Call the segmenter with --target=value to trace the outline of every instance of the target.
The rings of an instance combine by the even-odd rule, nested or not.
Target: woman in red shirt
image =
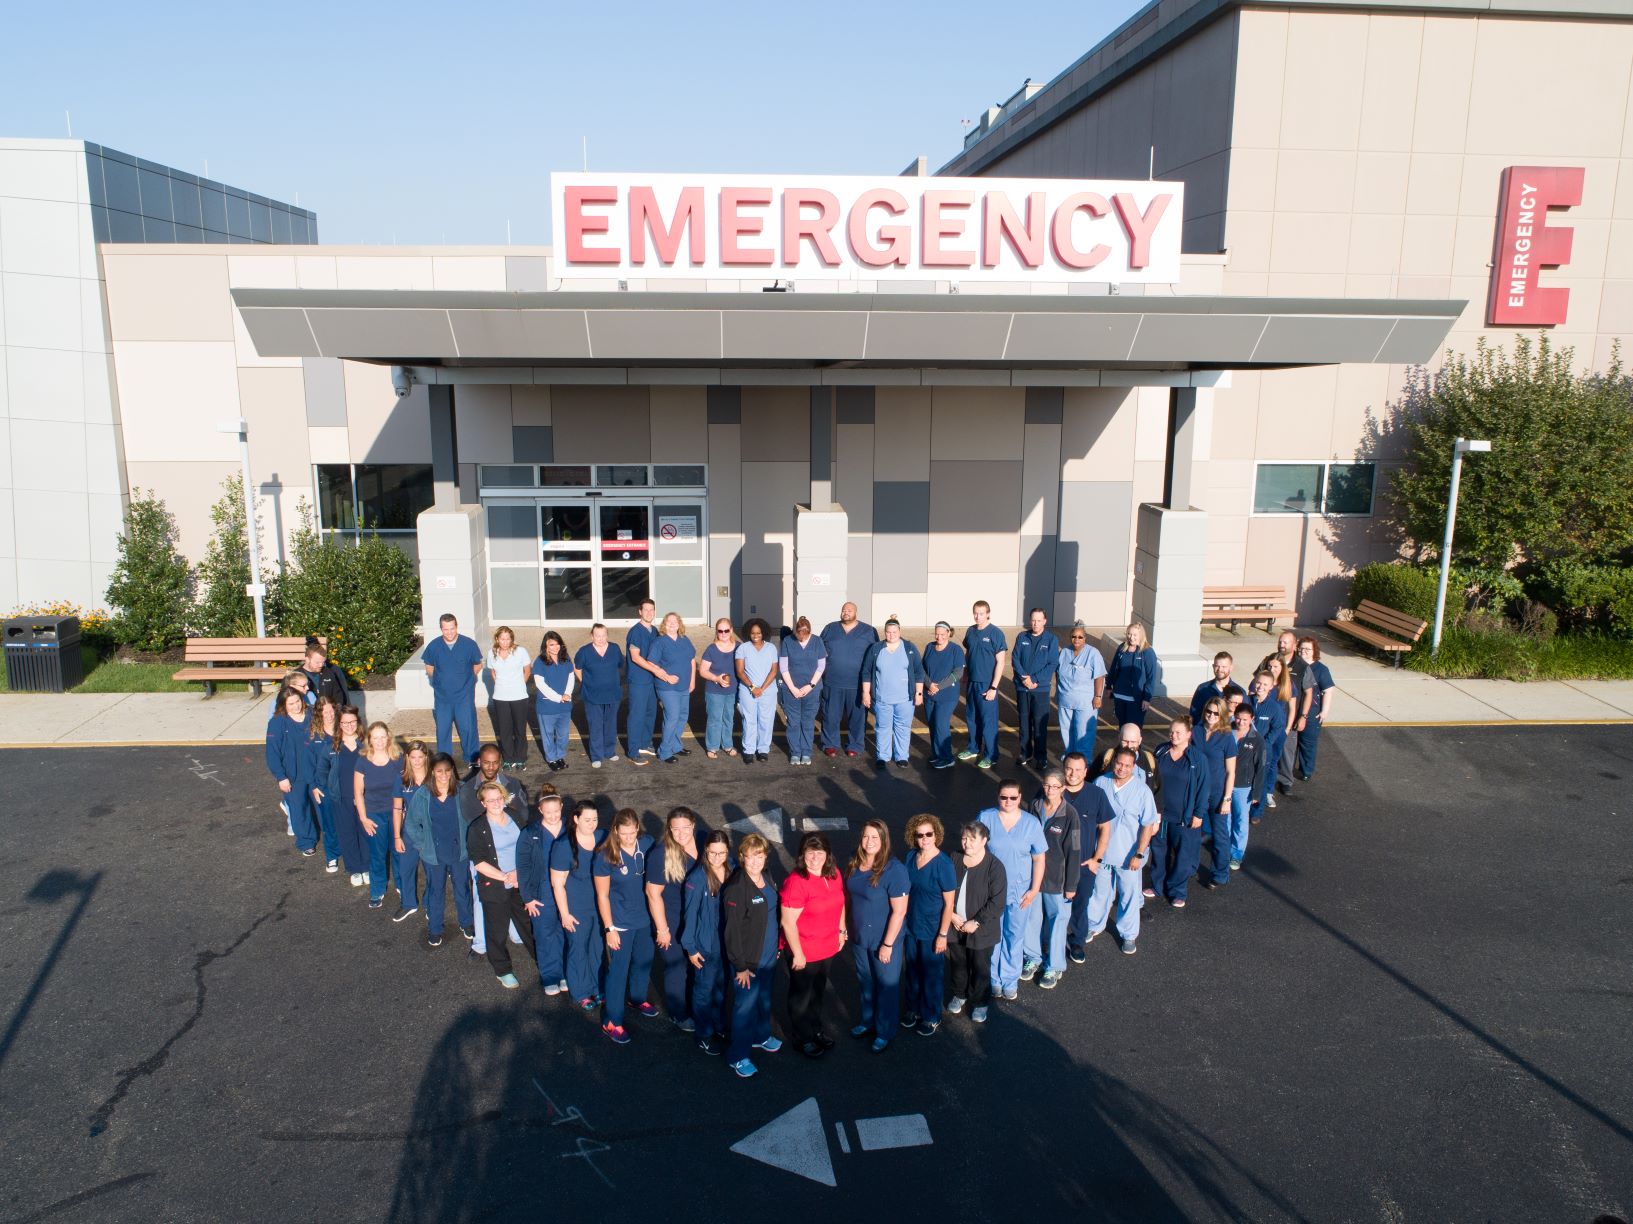
[[[820,1057],[835,1044],[821,1029],[821,1014],[831,963],[847,940],[844,885],[827,836],[815,832],[802,838],[797,864],[783,885],[781,922],[790,957],[788,1000],[791,1031],[803,1054],[813,1059]]]

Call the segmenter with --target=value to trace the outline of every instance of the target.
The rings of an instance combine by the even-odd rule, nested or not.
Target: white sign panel
[[[1070,281],[1104,283],[1178,283],[1184,184],[1154,181],[968,178],[642,174],[552,173],[554,253],[560,276],[579,278],[696,278],[840,280]]]
[[[696,541],[698,537],[698,525],[696,516],[659,516],[659,538],[665,542],[683,542]]]

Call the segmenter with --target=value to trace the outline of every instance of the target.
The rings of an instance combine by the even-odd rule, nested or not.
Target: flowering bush
[[[22,617],[51,617],[56,618],[73,616],[79,618],[82,641],[101,650],[112,644],[113,615],[104,609],[84,609],[71,601],[59,601],[27,604],[16,608],[7,615],[7,619]]]

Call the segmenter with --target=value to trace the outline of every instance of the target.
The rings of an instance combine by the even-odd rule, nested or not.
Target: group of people
[[[788,761],[810,766],[820,737],[823,755],[857,757],[866,751],[867,717],[873,715],[873,755],[878,769],[907,767],[915,717],[928,725],[930,767],[942,770],[964,760],[990,771],[999,761],[999,690],[1006,671],[1012,680],[1018,715],[1018,761],[1041,771],[1049,762],[1051,713],[1060,733],[1060,752],[1090,751],[1107,699],[1116,724],[1143,726],[1161,678],[1158,662],[1139,623],[1132,623],[1108,661],[1079,621],[1060,642],[1042,608],[1034,608],[1012,648],[985,601],[977,601],[960,643],[948,621],[938,622],[923,648],[902,636],[901,623],[891,617],[880,632],[858,620],[857,606],[849,601],[819,635],[804,615],[774,641],[771,626],[760,617],[747,620],[740,634],[728,617],[715,621],[712,640],[698,652],[674,611],[657,620],[654,601],[644,600],[621,648],[601,623],[571,656],[560,634],[547,630],[531,659],[508,626],[498,627],[486,655],[448,614],[422,656],[433,694],[437,750],[452,754],[456,733],[463,758],[475,761],[477,680],[486,678],[503,768],[520,771],[528,759],[530,728],[551,771],[563,770],[575,704],[582,703],[585,752],[593,769],[619,760],[618,719],[623,706],[627,757],[636,766],[689,755],[683,739],[697,687],[704,691],[702,748],[710,759],[740,756],[748,764],[768,761],[779,704],[784,716]],[[1323,706],[1331,681],[1312,638],[1303,646],[1284,632],[1275,653],[1302,703],[1287,719],[1287,741],[1309,758],[1302,771],[1313,772]],[[952,718],[962,698],[967,729],[966,745],[954,753]],[[1217,692],[1248,694],[1230,679],[1229,655]]]
[[[1320,723],[1330,711],[1332,681],[1313,639],[1285,635],[1243,688],[1223,652],[1203,685],[1154,753],[1144,748],[1141,722],[1150,695],[1112,693],[1127,715],[1115,745],[1093,760],[1092,720],[1029,800],[1017,779],[1000,781],[995,804],[959,827],[955,851],[938,816],[926,813],[907,819],[899,858],[884,820],[867,820],[855,851],[842,866],[824,833],[805,834],[788,875],[774,879],[767,839],[753,832],[735,844],[684,806],[669,811],[659,839],[643,832],[637,811],[621,807],[606,825],[594,800],[568,801],[548,782],[531,801],[497,744],[483,745],[467,778],[452,756],[412,743],[404,752],[383,722],[361,729],[359,711],[325,690],[320,647],[279,691],[267,732],[267,758],[299,854],[315,856],[320,839],[330,873],[345,870],[378,909],[395,878],[398,923],[424,910],[430,947],[443,943],[450,891],[460,931],[505,988],[518,988],[510,946],[526,946],[547,996],[566,995],[597,1018],[611,1042],[629,1042],[628,1014],[667,1018],[742,1077],[756,1074],[754,1056],[782,1048],[771,1026],[774,975],[788,974],[786,1030],[803,1055],[818,1059],[836,1043],[822,1022],[832,966],[849,946],[857,983],[852,1036],[882,1053],[904,1028],[932,1037],[949,1014],[984,1024],[995,999],[1016,999],[1023,981],[1051,990],[1109,924],[1124,955],[1135,955],[1144,900],[1158,897],[1183,910],[1207,825],[1213,857],[1200,885],[1222,887],[1244,860],[1249,828],[1275,805],[1274,792],[1314,773]],[[642,654],[674,677],[664,646]],[[1133,626],[1119,654],[1137,655],[1144,645]],[[560,672],[544,677],[558,697],[572,694]],[[1278,778],[1287,744],[1294,744],[1287,777]],[[880,649],[900,640],[898,627],[888,626]],[[865,687],[860,709],[875,708]]]

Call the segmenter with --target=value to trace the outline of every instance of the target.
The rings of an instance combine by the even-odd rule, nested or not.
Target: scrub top
[[[669,852],[667,847],[654,842],[647,869],[646,885],[662,888],[661,898],[666,921],[672,936],[678,936],[681,928],[684,900],[685,880],[698,865],[698,859],[682,850],[683,869],[681,882],[670,882],[665,871],[666,859]]]
[[[790,874],[784,884],[782,894],[784,908],[801,910],[796,927],[807,962],[826,960],[840,951],[839,933],[846,894],[845,883],[837,874],[833,877],[808,877],[797,871]]]
[[[1198,736],[1193,740],[1207,766],[1208,772],[1207,793],[1212,804],[1216,807],[1223,794],[1226,773],[1225,762],[1236,758],[1238,754],[1237,742],[1234,733],[1227,729],[1205,736]]]
[[[498,869],[507,873],[516,871],[516,848],[520,835],[520,826],[513,820],[506,818],[501,823],[485,816],[494,842]]]
[[[483,655],[474,640],[464,635],[458,635],[452,647],[439,635],[424,647],[421,660],[434,669],[430,679],[430,685],[436,695],[447,698],[458,697],[474,691],[476,680],[473,668],[483,662]]]
[[[741,642],[736,651],[735,658],[744,664],[744,670],[753,686],[759,687],[778,666],[778,653],[776,647],[768,642],[763,641],[757,650],[750,642]]]
[[[599,857],[599,850],[606,837],[606,831],[598,829],[595,834],[596,849],[592,851],[576,845],[574,835],[568,833],[556,841],[550,849],[549,867],[553,871],[561,871],[569,874],[565,886],[570,897],[581,897],[587,894],[593,895],[593,877],[594,863]],[[575,866],[574,857],[575,845],[577,850],[577,861]],[[575,917],[584,918],[584,914],[575,914]]]
[[[565,716],[570,712],[571,704],[549,700],[543,690],[547,687],[559,696],[567,691],[567,687],[573,678],[573,664],[564,657],[554,664],[545,664],[541,657],[534,661],[533,674],[541,698],[545,698],[539,708],[543,714]],[[609,655],[614,648],[609,645]],[[593,648],[586,647],[593,654]]]
[[[795,635],[790,635],[783,640],[779,656],[787,660],[789,676],[795,685],[803,687],[811,683],[819,663],[826,659],[826,648],[819,637],[813,635],[802,645]]]
[[[847,631],[836,620],[824,627],[820,635],[829,659],[829,665],[825,672],[825,678],[854,687],[860,683],[861,671],[868,648],[880,638],[873,626],[858,621]]]
[[[1070,709],[1085,709],[1092,706],[1096,679],[1106,675],[1104,658],[1098,648],[1086,645],[1076,652],[1069,647],[1063,647],[1058,654],[1057,691],[1058,704]]]
[[[779,900],[778,889],[768,875],[760,892],[768,907],[768,916],[759,964],[762,968],[774,966],[777,956],[780,937]]]
[[[585,644],[573,656],[573,665],[582,675],[584,699],[587,703],[617,705],[622,697],[622,682],[625,666],[623,653],[616,644],[609,642],[604,654],[598,653],[593,644]]]
[[[724,675],[730,678],[729,686],[721,686],[716,679],[704,681],[707,692],[734,696],[739,685],[735,669],[735,651],[731,649],[723,649],[716,644],[710,643],[702,653],[702,659],[716,676]]]
[[[906,856],[906,870],[909,880],[909,902],[905,928],[914,938],[924,940],[934,939],[939,934],[944,893],[955,891],[957,887],[956,870],[948,853],[940,852],[923,868],[918,867],[918,852],[912,849]]]
[[[988,850],[1004,865],[1008,884],[1007,902],[1014,904],[1031,886],[1033,856],[1046,854],[1047,846],[1043,828],[1036,816],[1023,810],[1010,830],[1004,830],[998,809],[985,809],[978,818],[990,831]]]
[[[638,650],[644,660],[651,662],[651,652],[653,644],[659,636],[658,629],[639,622],[627,633],[625,646],[626,650]],[[631,688],[652,687],[656,679],[649,671],[634,664],[632,659],[628,672],[628,683]]]
[[[360,753],[356,761],[355,771],[364,778],[364,806],[367,813],[390,813],[393,809],[393,801],[403,797],[400,761],[390,760],[384,765],[376,765]]]
[[[938,649],[933,643],[925,648],[920,655],[927,682],[941,683],[952,671],[963,669],[965,658],[963,648],[956,643],[949,642],[945,649]]]
[[[1131,779],[1119,789],[1116,779],[1106,774],[1092,784],[1105,793],[1113,813],[1112,827],[1104,860],[1105,865],[1124,868],[1129,855],[1138,845],[1141,829],[1157,823],[1159,818],[1156,805],[1146,784],[1138,779]]]
[[[879,702],[888,705],[902,704],[912,701],[909,682],[911,670],[906,644],[899,642],[893,651],[887,646],[882,646],[875,656],[874,675],[867,678],[874,687],[873,696]]]
[[[850,937],[853,941],[868,951],[875,951],[882,945],[890,917],[890,899],[908,896],[910,884],[906,867],[899,860],[891,859],[887,863],[877,884],[873,883],[871,870],[853,871],[845,881],[851,909]]]
[[[1318,660],[1307,665],[1306,678],[1309,684],[1314,690],[1310,711],[1311,718],[1323,708],[1325,691],[1335,686],[1332,675],[1325,663]]]
[[[989,623],[985,629],[979,629],[972,625],[967,629],[963,642],[969,668],[967,679],[971,688],[983,690],[992,686],[996,679],[996,655],[1007,649],[1007,640],[1003,632],[994,624]]]
[[[626,931],[649,926],[650,918],[645,899],[646,874],[648,853],[653,845],[653,839],[645,834],[638,836],[634,853],[619,851],[620,864],[615,867],[599,852],[594,856],[593,871],[594,878],[606,878],[610,881],[609,900],[613,930]]]
[[[439,863],[444,866],[452,865],[465,857],[464,822],[460,814],[457,791],[444,798],[431,797],[429,801],[429,812],[433,846]]]
[[[680,635],[672,639],[665,635],[659,635],[649,648],[643,649],[643,657],[677,678],[673,683],[648,675],[659,692],[687,692],[690,686],[692,661],[696,658],[696,649],[686,636]]]
[[[493,671],[494,677],[493,699],[497,701],[508,701],[525,700],[527,696],[524,668],[528,665],[528,656],[518,647],[513,644],[509,655],[501,658],[495,650],[489,650],[485,666]]]

